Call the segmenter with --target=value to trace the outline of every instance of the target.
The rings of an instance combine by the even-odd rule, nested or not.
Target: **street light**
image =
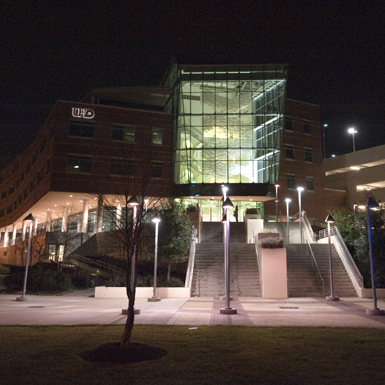
[[[156,302],[161,301],[161,298],[157,297],[156,293],[157,287],[157,266],[158,246],[158,227],[160,220],[159,216],[155,214],[155,216],[152,220],[155,224],[155,243],[154,264],[154,283],[153,296],[152,298],[148,298],[148,302]]]
[[[326,158],[326,151],[325,136],[325,130],[328,126],[328,124],[323,124],[323,156],[325,160]]]
[[[291,201],[290,197],[285,199],[286,204],[287,218],[287,243],[289,243],[289,205]]]
[[[23,288],[23,292],[21,297],[16,298],[17,301],[29,301],[29,297],[25,297],[26,291],[27,279],[28,273],[29,263],[31,252],[31,248],[32,232],[34,220],[34,219],[31,212],[23,221],[26,226],[29,224],[30,225],[29,232],[28,246],[27,255],[27,259],[25,271]]]
[[[136,265],[135,267],[136,261],[136,239],[135,241],[136,236],[137,216],[137,206],[139,206],[139,203],[135,194],[128,200],[127,204],[131,206],[133,209],[133,249],[131,265],[131,292],[134,293],[135,287],[135,271]],[[137,309],[134,309],[134,314],[139,314],[141,310]]]
[[[279,201],[278,196],[278,189],[280,186],[279,184],[275,184],[275,194],[276,192],[275,196],[276,212],[276,222],[278,222],[278,205]]]
[[[304,189],[303,187],[297,187],[298,194],[299,208],[299,213],[300,231],[300,235],[301,245],[303,242],[302,225],[302,217],[301,200],[301,194]]]
[[[357,131],[353,128],[349,128],[348,131],[349,134],[352,134],[353,140],[353,152],[355,152],[355,136],[354,136]]]
[[[331,242],[331,237],[330,230],[331,224],[335,223],[335,221],[333,217],[329,214],[328,215],[325,220],[328,226],[328,233],[329,253],[329,262],[330,282],[330,289],[331,293],[330,296],[326,296],[326,300],[331,301],[339,301],[339,297],[338,296],[334,296],[333,287],[333,280],[332,263]]]
[[[379,207],[379,204],[371,198],[369,197],[366,208],[367,210],[367,217],[368,235],[370,258],[371,277],[373,294],[373,309],[366,309],[366,314],[373,315],[384,315],[385,312],[377,307],[376,287],[375,276],[375,268],[373,256],[372,243],[372,236],[370,216],[370,208]]]
[[[224,225],[226,230],[225,233],[226,234],[225,239],[225,276],[226,300],[226,304],[225,308],[221,308],[220,311],[221,314],[236,314],[238,310],[230,308],[230,210],[234,207],[230,199],[228,198],[224,201],[223,208],[226,212],[225,222]]]

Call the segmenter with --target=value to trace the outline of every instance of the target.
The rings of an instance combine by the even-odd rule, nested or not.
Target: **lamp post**
[[[135,273],[136,263],[136,237],[137,215],[137,206],[139,206],[139,203],[135,194],[134,196],[133,194],[127,203],[129,205],[133,208],[133,249],[131,265],[131,286],[130,286],[132,293],[134,292],[135,288],[135,277],[136,271]],[[137,309],[134,309],[134,314],[139,314],[141,310]]]
[[[303,242],[302,225],[302,217],[301,200],[301,194],[304,189],[303,187],[297,187],[298,194],[299,208],[299,213],[300,231],[300,235],[301,245]]]
[[[153,296],[152,298],[148,298],[148,302],[156,302],[161,301],[161,298],[157,297],[156,293],[157,287],[157,266],[158,246],[158,227],[160,220],[159,216],[155,214],[155,216],[152,220],[155,224],[155,242],[154,263],[154,283]]]
[[[325,142],[326,144],[325,137],[325,130],[328,126],[328,124],[323,124],[323,156],[325,160],[326,158],[326,146]]]
[[[279,184],[275,184],[275,196],[276,212],[276,222],[278,222],[278,205],[279,201],[278,196],[278,190],[280,186]]]
[[[25,271],[23,288],[23,292],[21,297],[16,298],[17,301],[29,301],[29,297],[26,297],[26,289],[28,272],[30,256],[31,254],[31,248],[32,232],[34,220],[34,219],[31,212],[23,221],[25,225],[30,225],[29,230],[28,248],[27,253],[27,259]]]
[[[225,276],[226,300],[226,304],[225,308],[221,308],[220,311],[221,314],[236,314],[238,310],[230,308],[230,211],[233,207],[232,201],[228,198],[224,201],[223,208],[226,212],[225,222],[224,225],[226,230],[225,233],[226,234],[225,239]]]
[[[373,309],[366,309],[366,314],[371,315],[384,315],[385,311],[381,310],[377,307],[376,287],[375,276],[375,268],[373,256],[372,241],[372,236],[370,216],[370,208],[379,207],[379,204],[371,198],[369,197],[366,207],[367,211],[367,217],[368,235],[370,263],[371,272],[371,276],[373,296]]]
[[[330,292],[331,292],[330,296],[326,296],[326,300],[331,301],[339,301],[339,297],[338,296],[334,296],[333,287],[333,278],[332,263],[331,242],[331,236],[330,232],[331,224],[335,223],[335,221],[333,217],[329,214],[328,215],[325,220],[327,224],[328,228],[328,233],[329,253],[329,263],[330,283]]]
[[[286,204],[287,218],[287,243],[289,243],[289,205],[291,201],[290,197],[285,199]]]
[[[349,134],[352,134],[353,142],[353,152],[355,152],[355,133],[357,133],[357,131],[353,128],[349,128],[348,131]]]

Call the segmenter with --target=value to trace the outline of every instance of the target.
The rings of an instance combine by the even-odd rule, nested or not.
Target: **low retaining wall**
[[[99,286],[95,288],[95,298],[127,298],[126,291],[126,287],[113,287]],[[157,290],[157,296],[161,298],[186,298],[190,297],[190,288],[180,287],[158,287]],[[136,287],[136,298],[151,298],[153,295],[153,287]]]

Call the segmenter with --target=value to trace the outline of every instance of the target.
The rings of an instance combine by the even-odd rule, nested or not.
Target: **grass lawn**
[[[280,327],[204,326],[191,329],[187,326],[157,326],[139,325],[134,327],[133,342],[163,349],[167,354],[158,359],[124,363],[102,362],[91,362],[81,358],[85,353],[106,344],[118,342],[123,330],[122,326],[0,326],[0,383],[5,385],[20,384],[58,385],[65,384],[169,384],[320,384],[380,384],[385,382],[385,329]]]

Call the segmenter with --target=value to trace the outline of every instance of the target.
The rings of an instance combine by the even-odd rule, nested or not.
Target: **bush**
[[[284,246],[284,242],[283,238],[269,237],[267,238],[265,238],[259,241],[258,244],[262,248],[270,249],[283,248]]]

